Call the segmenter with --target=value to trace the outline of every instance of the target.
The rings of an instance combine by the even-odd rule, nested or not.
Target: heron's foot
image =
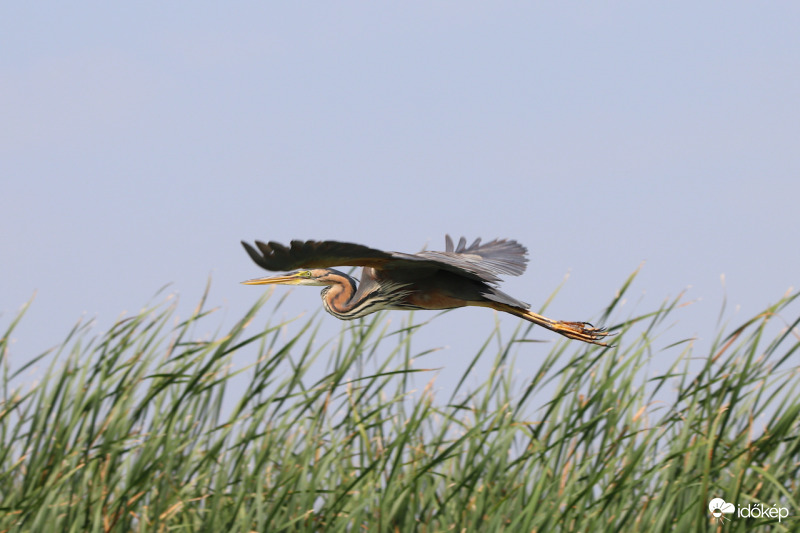
[[[606,328],[597,328],[587,322],[570,322],[558,321],[553,323],[553,330],[569,338],[601,346],[608,346],[607,342],[601,342],[607,337],[615,335],[607,331]]]

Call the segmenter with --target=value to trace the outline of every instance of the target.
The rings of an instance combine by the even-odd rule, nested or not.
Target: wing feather
[[[481,245],[481,238],[476,239],[468,248],[465,240],[462,236],[454,252],[452,246],[452,241],[447,235],[446,242],[446,252],[432,251],[424,251],[414,255],[463,267],[476,272],[486,272],[490,274],[521,275],[526,270],[527,256],[527,249],[514,240],[498,239]]]
[[[289,247],[273,241],[266,243],[259,241],[255,241],[255,248],[242,240],[242,244],[254,262],[266,270],[277,271],[287,271],[302,268],[326,268],[345,265],[356,266],[369,266],[378,267],[387,261],[392,259],[392,254],[357,244],[334,241],[304,241],[294,240]]]
[[[290,248],[273,241],[267,243],[255,241],[256,248],[243,241],[243,246],[254,262],[263,268],[273,271],[286,271],[302,268],[326,268],[338,266],[366,266],[378,269],[392,270],[411,269],[437,269],[450,271],[475,280],[493,283],[500,282],[499,275],[521,275],[526,267],[526,248],[513,240],[499,239],[481,245],[481,239],[476,239],[468,248],[464,236],[454,248],[452,239],[446,235],[445,251],[425,251],[414,254],[387,252],[352,243],[333,241],[306,241],[292,240]]]

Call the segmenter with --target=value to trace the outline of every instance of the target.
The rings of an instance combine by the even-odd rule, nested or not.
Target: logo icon
[[[709,503],[708,507],[711,514],[717,521],[723,522],[726,518],[723,514],[731,514],[735,512],[735,505],[727,502],[720,498],[714,498]]]

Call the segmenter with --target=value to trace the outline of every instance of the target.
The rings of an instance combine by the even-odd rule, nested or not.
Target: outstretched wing
[[[455,248],[449,235],[446,235],[446,252],[432,251],[424,251],[414,255],[428,259],[442,262],[476,272],[485,272],[489,274],[502,274],[518,276],[525,272],[527,260],[527,249],[514,240],[498,239],[482,244],[479,237],[467,248],[466,239],[462,236]]]
[[[425,251],[414,254],[395,252],[386,252],[357,244],[333,241],[292,241],[290,247],[274,242],[264,243],[256,240],[256,249],[246,242],[242,243],[249,255],[259,266],[272,271],[286,271],[301,268],[326,268],[338,266],[364,266],[387,270],[412,269],[437,269],[450,271],[475,280],[497,284],[500,274],[519,275],[524,272],[527,260],[525,247],[512,240],[496,240],[480,245],[480,238],[467,248],[466,241],[462,236],[456,248],[448,234],[445,251]]]
[[[265,269],[273,271],[287,271],[302,268],[327,268],[337,266],[370,266],[378,268],[383,264],[393,259],[392,254],[358,244],[334,241],[308,241],[292,240],[289,248],[274,241],[267,243],[259,241],[254,241],[258,250],[242,240],[243,246],[255,263]]]

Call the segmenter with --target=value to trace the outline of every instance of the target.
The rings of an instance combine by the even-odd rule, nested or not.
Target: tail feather
[[[519,317],[569,338],[601,346],[608,346],[607,342],[602,342],[603,338],[613,335],[604,328],[596,328],[587,322],[569,322],[553,320],[533,312],[527,309],[511,306],[506,304],[493,302],[491,307],[497,310],[505,312]]]

